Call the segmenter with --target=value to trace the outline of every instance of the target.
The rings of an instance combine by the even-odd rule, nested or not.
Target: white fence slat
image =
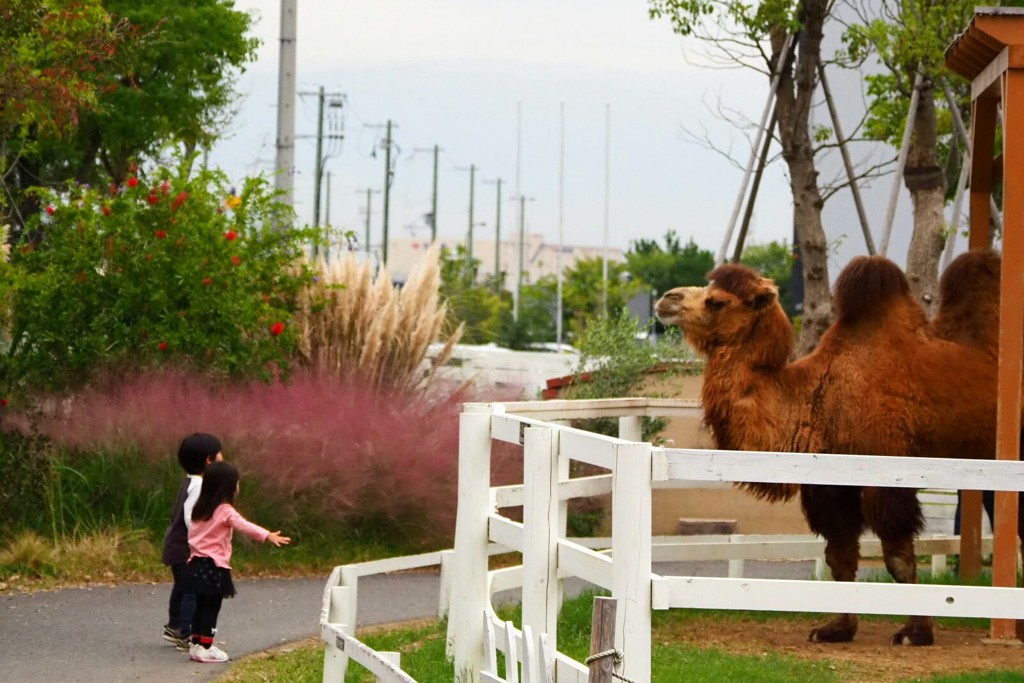
[[[505,634],[505,680],[509,683],[519,683],[518,666],[519,661],[516,637],[517,630],[511,621],[506,621],[504,630]]]
[[[540,679],[541,683],[554,683],[555,660],[552,651],[551,641],[546,633],[541,633],[539,637],[540,655],[541,659],[542,675]]]
[[[615,450],[616,444],[621,442],[610,437],[600,437],[592,433],[560,427],[560,454],[574,460],[584,462],[607,469],[614,468]]]
[[[705,577],[663,577],[658,590],[667,590],[669,607],[836,613],[844,612],[901,615],[914,614],[944,617],[972,617],[1018,619],[1024,618],[1024,592],[1017,588],[1002,588],[967,586],[888,584],[868,582],[836,582],[754,579],[729,579]]]
[[[522,523],[516,522],[496,513],[488,515],[488,529],[489,539],[512,550],[519,552],[523,552],[523,537],[524,527]]]
[[[489,595],[493,597],[494,594],[503,591],[521,588],[522,584],[522,564],[491,571],[489,574]]]
[[[522,683],[537,683],[537,676],[536,672],[537,666],[536,647],[531,627],[524,624],[522,631]]]
[[[577,576],[593,584],[609,590],[613,588],[613,561],[608,555],[602,554],[560,538],[558,542],[559,564],[560,573],[564,576]]]
[[[505,683],[505,679],[499,677],[499,676],[491,674],[488,672],[481,672],[479,679],[482,683]]]
[[[959,488],[963,489],[1024,491],[1024,463],[1019,462],[885,456],[884,466],[880,466],[879,456],[761,452],[685,449],[665,449],[667,464],[665,476],[672,479],[711,481],[823,484],[858,486],[881,486],[915,488]]]
[[[555,677],[558,683],[589,683],[589,669],[579,662],[557,651],[554,653],[555,659]]]
[[[380,680],[386,683],[417,683],[414,679],[386,658],[381,658],[379,653],[370,648],[356,638],[347,634],[340,629],[333,629],[333,635],[336,639],[336,644],[339,649],[345,652],[348,657],[368,670]]]
[[[489,612],[485,611],[483,616],[484,620],[485,646],[485,670],[492,673],[497,674],[497,644],[495,636],[494,625],[492,618]]]

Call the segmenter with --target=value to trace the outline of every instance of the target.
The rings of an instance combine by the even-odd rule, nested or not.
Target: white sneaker
[[[229,661],[229,655],[214,645],[206,648],[198,644],[192,644],[189,651],[190,659],[197,662],[204,663],[222,663]]]

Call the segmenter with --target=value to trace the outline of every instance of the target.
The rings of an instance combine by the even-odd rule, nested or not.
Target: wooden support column
[[[997,427],[997,459],[1017,461],[1020,457],[1022,356],[1024,349],[1024,259],[1024,183],[1024,69],[1012,66],[1018,60],[1012,59],[1003,77],[1003,156],[1004,217],[1000,312]],[[1017,492],[995,491],[993,586],[1016,587]],[[1011,620],[993,620],[991,634],[994,639],[1009,639],[1017,637],[1016,623]],[[1021,49],[1015,46],[1010,48],[1011,52]]]

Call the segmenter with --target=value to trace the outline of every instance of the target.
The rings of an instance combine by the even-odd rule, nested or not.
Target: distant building
[[[556,275],[559,245],[546,242],[541,234],[527,234],[523,246],[523,279],[525,283],[532,283],[547,275]],[[403,282],[429,245],[429,238],[413,238],[389,239],[388,260],[388,269],[394,281]],[[478,275],[482,280],[495,274],[495,240],[473,238],[473,256],[480,262]],[[506,288],[514,288],[519,258],[518,241],[502,240],[500,246],[500,271],[506,274]],[[562,249],[562,270],[570,268],[580,259],[600,258],[604,252],[604,248],[564,245]],[[609,247],[606,254],[610,262],[623,262],[625,257],[622,249]],[[453,252],[465,243],[463,239],[439,239],[440,244]]]

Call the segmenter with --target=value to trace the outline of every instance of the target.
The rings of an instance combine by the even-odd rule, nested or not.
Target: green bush
[[[225,376],[268,375],[286,368],[297,335],[288,322],[298,291],[313,275],[299,263],[315,233],[307,229],[277,229],[276,223],[290,215],[263,178],[248,178],[237,196],[221,172],[201,170],[190,176],[187,161],[177,169],[155,168],[144,177],[132,175],[123,187],[96,188],[81,185],[60,196],[39,190],[43,211],[29,221],[21,240],[13,246],[10,267],[0,271],[0,297],[9,301],[9,340],[0,369],[0,394],[80,385],[102,367],[135,368],[141,365],[188,365]]]

